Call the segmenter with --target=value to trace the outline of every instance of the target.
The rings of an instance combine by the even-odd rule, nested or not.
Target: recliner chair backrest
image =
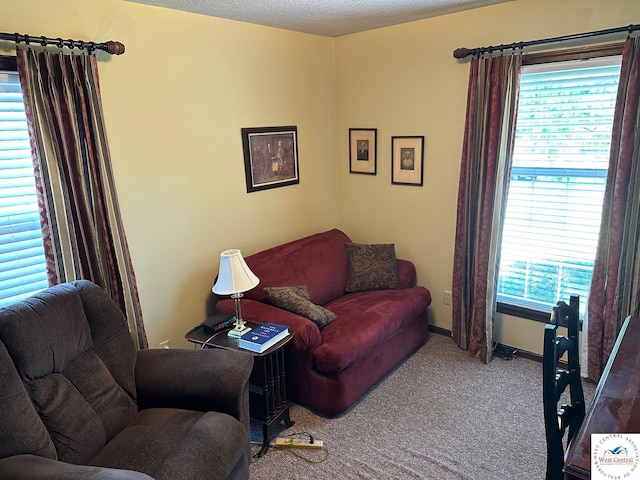
[[[131,421],[137,410],[135,399],[134,374],[135,349],[122,313],[99,286],[87,281],[79,281],[52,287],[16,304],[0,309],[0,378],[2,385],[0,396],[0,458],[21,453],[31,453],[73,463],[86,463],[114,436]]]

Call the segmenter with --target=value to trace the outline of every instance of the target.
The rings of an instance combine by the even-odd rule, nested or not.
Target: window
[[[499,310],[530,318],[536,318],[535,311],[543,311],[546,318],[558,299],[568,299],[571,294],[580,295],[581,316],[585,312],[597,245],[609,157],[610,140],[620,68],[620,56],[586,60],[557,62],[523,66],[510,182],[503,230],[497,295]]]
[[[4,61],[0,65],[0,307],[16,302],[46,288],[48,284],[32,160],[23,100],[18,75],[14,67],[10,71]]]

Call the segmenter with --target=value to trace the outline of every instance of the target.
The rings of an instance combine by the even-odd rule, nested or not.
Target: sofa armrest
[[[32,455],[18,455],[0,459],[0,478],[8,480],[79,480],[83,479],[100,480],[154,480],[149,476],[143,473],[127,470],[88,466],[71,464],[48,458]]]
[[[218,349],[147,349],[138,351],[135,369],[135,377],[139,408],[166,407],[205,411],[217,411],[230,414],[248,427],[249,415],[248,381],[253,367],[253,358],[251,354],[242,352]]]
[[[400,259],[396,259],[398,279],[398,289],[405,289],[410,288],[416,286],[417,280],[417,276],[415,266],[411,261]]]
[[[295,349],[300,351],[313,350],[322,344],[322,340],[318,326],[312,321],[305,317],[282,309],[269,304],[249,299],[242,299],[242,317],[247,320],[263,323],[270,322],[286,326],[295,332],[293,343]],[[216,305],[216,313],[222,313],[235,314],[235,307],[234,300],[228,299],[224,299],[219,301]]]

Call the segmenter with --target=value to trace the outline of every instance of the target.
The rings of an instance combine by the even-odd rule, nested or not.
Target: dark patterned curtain
[[[452,293],[452,336],[459,346],[486,363],[490,361],[492,353],[492,323],[495,311],[499,248],[509,178],[521,65],[521,55],[506,55],[472,60],[470,68],[466,119],[459,185]]]
[[[640,128],[640,39],[628,38],[624,46],[619,86],[615,110],[607,182],[604,199],[599,241],[593,273],[588,308],[588,376],[595,381],[599,379],[606,364],[626,315],[640,315],[640,259],[638,252],[640,241],[640,137],[638,133]]]
[[[39,201],[46,259],[50,285],[80,279],[90,280],[104,288],[125,314],[128,320],[130,331],[138,348],[147,348],[147,343],[135,279],[117,200],[100,97],[96,58],[92,55],[55,53],[19,48],[17,52],[18,68],[28,121]]]

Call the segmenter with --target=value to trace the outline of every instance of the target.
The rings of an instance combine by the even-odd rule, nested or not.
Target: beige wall
[[[0,7],[0,31],[102,41],[113,39],[125,43],[127,53],[100,61],[101,90],[120,204],[137,279],[150,347],[168,338],[173,346],[187,346],[184,333],[205,318],[207,302],[217,269],[220,251],[235,247],[248,254],[274,244],[336,226],[338,203],[333,141],[335,124],[332,39],[151,7],[118,0],[5,0]],[[297,125],[301,184],[246,194],[241,136],[241,127]]]
[[[442,291],[450,289],[459,165],[469,64],[452,59],[451,51],[460,46],[472,47],[574,33],[640,22],[640,3],[635,0],[522,0],[343,37],[336,40],[140,5],[120,0],[5,0],[1,7],[0,31],[100,41],[115,39],[124,42],[128,51],[121,57],[100,56],[101,89],[120,202],[137,277],[150,346],[170,338],[172,346],[186,346],[184,331],[202,320],[221,249],[236,247],[249,254],[280,242],[336,226],[345,230],[357,242],[394,242],[399,256],[416,261],[420,283],[429,287],[435,297],[430,311],[431,323],[450,329],[450,308],[442,304]],[[292,124],[298,126],[301,185],[246,194],[240,128]],[[390,137],[394,135],[424,135],[426,139],[424,187],[390,185]],[[349,127],[378,128],[378,175],[349,175],[347,133]],[[511,318],[502,323],[500,342],[540,353],[541,325]]]
[[[399,254],[416,262],[420,283],[429,287],[433,295],[430,316],[431,323],[447,329],[451,329],[451,307],[443,305],[443,291],[451,289],[459,167],[464,123],[468,75],[468,61],[456,61],[451,54],[458,47],[478,47],[543,38],[640,23],[640,3],[635,0],[518,0],[511,2],[338,38],[335,45],[336,59],[337,153],[340,175],[341,221],[347,231],[359,241],[394,241]],[[391,185],[390,137],[395,135],[425,135],[424,187]],[[348,149],[347,133],[349,126],[378,128],[378,176],[349,175],[346,157]],[[511,317],[500,317],[496,325],[497,338],[500,342],[541,354],[543,324]]]

